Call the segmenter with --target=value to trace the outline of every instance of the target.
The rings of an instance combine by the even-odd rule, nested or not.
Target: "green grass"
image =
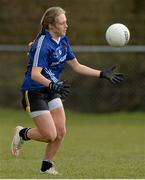
[[[145,150],[145,113],[124,113],[102,114],[91,114],[71,112],[67,112],[67,127],[68,131],[61,149],[56,158],[57,169],[61,172],[61,175],[55,176],[39,174],[39,170],[44,151],[45,144],[32,141],[25,144],[19,157],[15,158],[11,156],[10,150],[10,146],[14,128],[18,124],[25,126],[29,126],[33,127],[33,124],[26,113],[22,111],[0,109],[1,118],[0,119],[0,178],[13,179],[32,179],[44,179],[55,178],[59,179],[64,178],[86,179],[92,178],[101,179],[105,178],[110,179],[138,179],[145,178],[145,168],[144,164]]]

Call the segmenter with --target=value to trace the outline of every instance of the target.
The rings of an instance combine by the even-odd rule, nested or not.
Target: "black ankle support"
[[[53,165],[54,164],[49,161],[42,161],[41,171],[43,172],[49,169],[53,166]]]
[[[22,128],[24,129],[20,130],[19,134],[22,138],[22,139],[26,141],[31,139],[27,136],[27,134],[28,130],[32,128]]]

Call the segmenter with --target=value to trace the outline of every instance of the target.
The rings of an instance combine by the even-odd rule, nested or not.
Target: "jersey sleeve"
[[[34,56],[33,67],[41,67],[43,68],[47,66],[48,51],[47,46],[45,46],[44,38],[46,37],[42,36],[41,36],[38,41],[36,48],[36,50]]]

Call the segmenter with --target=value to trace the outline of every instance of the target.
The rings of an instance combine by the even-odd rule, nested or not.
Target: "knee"
[[[66,129],[64,128],[60,129],[57,133],[57,139],[61,141],[61,139],[62,141],[66,133]]]
[[[51,142],[55,141],[57,137],[57,133],[53,133],[49,135],[49,137],[48,141]]]
[[[44,136],[44,138],[45,138],[47,142],[51,142],[55,141],[55,140],[57,137],[57,133],[54,131],[50,132],[46,132]]]

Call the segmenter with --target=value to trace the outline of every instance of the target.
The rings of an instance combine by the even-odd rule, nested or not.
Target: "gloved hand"
[[[114,84],[118,84],[122,82],[124,79],[123,74],[121,73],[115,73],[114,71],[116,68],[116,66],[113,66],[113,67],[106,69],[102,71],[101,70],[100,77],[100,78],[104,78],[109,80],[110,82]]]
[[[70,91],[70,86],[69,82],[65,80],[66,81],[61,81],[56,83],[52,82],[49,84],[49,88],[52,92],[60,94],[62,98],[65,98],[69,95]]]

